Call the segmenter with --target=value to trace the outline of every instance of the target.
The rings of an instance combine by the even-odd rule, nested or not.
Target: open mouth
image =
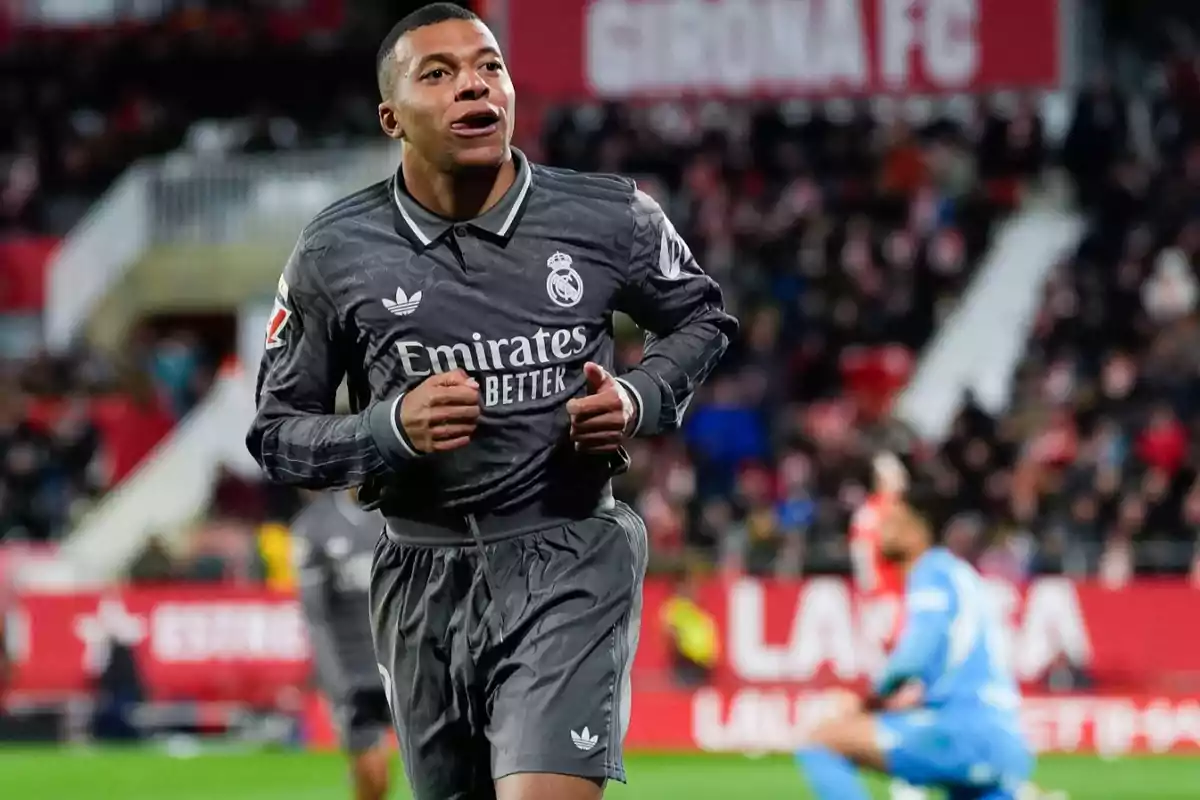
[[[495,112],[485,110],[468,114],[451,124],[451,130],[457,135],[467,137],[485,136],[495,132],[498,126],[499,118]]]

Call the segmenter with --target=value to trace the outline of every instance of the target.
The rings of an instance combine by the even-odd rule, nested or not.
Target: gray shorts
[[[475,800],[493,795],[493,781],[518,772],[545,772],[624,782],[623,741],[630,714],[630,673],[638,638],[647,547],[645,525],[626,505],[619,505],[594,517],[483,546],[434,547],[403,544],[384,536],[377,547],[372,578],[371,605],[377,661],[389,693],[404,765],[416,800]]]
[[[335,721],[343,749],[351,755],[357,755],[372,749],[382,743],[392,726],[391,716],[385,692],[381,689],[355,691],[343,702],[336,705],[334,709]]]

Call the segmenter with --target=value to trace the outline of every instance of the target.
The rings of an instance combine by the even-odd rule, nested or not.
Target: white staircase
[[[897,400],[894,413],[927,441],[940,441],[946,436],[967,391],[973,391],[987,412],[1001,413],[1009,402],[1012,379],[1024,352],[1041,301],[1042,291],[1054,266],[1078,244],[1085,225],[1079,214],[1045,208],[1022,211],[1003,224],[962,301],[926,347],[913,377]]]

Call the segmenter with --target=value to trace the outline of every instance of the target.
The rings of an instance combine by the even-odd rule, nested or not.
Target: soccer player
[[[856,590],[860,598],[866,601],[873,617],[871,624],[888,631],[884,644],[890,650],[899,631],[901,617],[900,612],[904,588],[904,576],[900,567],[884,557],[879,542],[881,522],[889,506],[902,499],[908,484],[907,472],[901,460],[893,453],[885,452],[875,457],[872,463],[874,479],[872,493],[853,515],[849,533],[852,573]]]
[[[900,778],[913,785],[944,789],[951,800],[1009,800],[1017,797],[1033,766],[1033,755],[1019,728],[1020,693],[1002,650],[1003,630],[980,577],[970,565],[933,544],[930,527],[907,500],[890,505],[881,519],[880,544],[883,555],[906,573],[905,620],[903,633],[871,696],[864,700],[848,693],[839,697],[840,713],[818,727],[796,757],[817,797],[823,800],[868,800],[856,768],[864,768]]]
[[[908,484],[907,470],[899,457],[892,452],[882,452],[872,460],[873,482],[872,493],[854,513],[849,531],[852,572],[856,591],[862,603],[864,623],[875,633],[884,632],[883,645],[885,652],[891,650],[899,634],[902,618],[901,611],[904,588],[904,575],[900,566],[883,557],[879,539],[882,520],[889,506],[901,500]],[[891,800],[924,800],[926,793],[896,779],[890,787]]]
[[[657,204],[627,179],[537,167],[509,144],[515,110],[514,89],[498,44],[479,18],[457,6],[437,2],[406,17],[387,36],[378,52],[379,117],[384,133],[405,145],[397,174],[330,207],[307,225],[283,272],[267,335],[248,447],[271,479],[312,489],[361,485],[361,499],[386,517],[385,535],[375,552],[370,598],[376,657],[390,699],[407,775],[416,799],[596,800],[607,780],[625,780],[622,745],[630,712],[630,669],[637,643],[647,549],[644,524],[611,496],[610,479],[629,465],[624,440],[677,429],[694,390],[717,362],[736,328],[715,282],[705,275]],[[648,334],[641,362],[619,377],[612,376],[614,311],[627,312]],[[334,415],[335,391],[345,376],[354,414]]]
[[[298,569],[301,606],[307,627],[319,686],[331,704],[343,747],[350,757],[356,800],[382,800],[388,793],[390,780],[387,736],[391,730],[391,713],[381,684],[372,646],[372,634],[367,611],[372,555],[384,525],[380,514],[363,510],[351,491],[319,495],[291,524],[291,533]]]

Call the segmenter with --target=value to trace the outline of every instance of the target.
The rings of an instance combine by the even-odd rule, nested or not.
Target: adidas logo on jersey
[[[588,727],[584,726],[582,732],[570,731],[572,741],[578,749],[585,752],[589,751],[595,747],[598,741],[598,734],[591,734]]]
[[[382,303],[389,312],[397,316],[408,316],[417,310],[422,298],[422,294],[419,290],[410,297],[407,296],[402,288],[398,288],[396,294],[395,301],[387,298],[382,299]]]

